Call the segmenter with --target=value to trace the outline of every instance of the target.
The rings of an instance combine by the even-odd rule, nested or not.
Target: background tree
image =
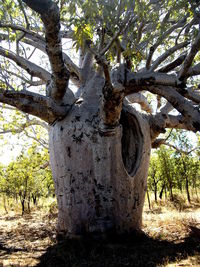
[[[0,179],[0,190],[3,194],[3,198],[6,202],[6,199],[12,198],[16,201],[20,200],[22,212],[22,216],[26,212],[31,212],[31,200],[35,206],[40,197],[46,197],[53,193],[52,186],[52,179],[50,170],[47,168],[49,159],[47,151],[36,148],[36,146],[32,146],[28,151],[21,153],[16,159],[16,160],[11,162],[8,166],[3,166]]]
[[[160,163],[159,158],[157,155],[153,155],[151,158],[150,163],[148,177],[148,186],[150,190],[154,192],[154,198],[156,203],[158,199],[158,195],[159,183],[161,180],[162,174],[160,167],[161,167],[159,163]],[[163,184],[165,184],[165,181],[163,178],[164,181],[163,182],[162,180]]]
[[[105,232],[109,230],[125,232],[140,228],[146,187],[146,181],[151,147],[157,147],[166,141],[157,137],[168,128],[178,128],[190,130],[195,132],[200,130],[199,104],[200,100],[198,80],[192,78],[200,74],[199,56],[200,40],[198,3],[194,1],[183,1],[173,2],[169,0],[131,1],[75,1],[27,0],[9,1],[1,1],[1,36],[2,44],[0,48],[1,62],[1,79],[0,102],[13,106],[24,112],[39,117],[50,125],[50,157],[59,209],[58,222],[58,233],[72,235],[88,232]],[[70,59],[65,42],[66,38],[71,40],[71,44],[76,48],[80,55],[78,63]],[[69,79],[77,88],[76,97],[69,88]],[[157,109],[150,106],[148,99],[157,102]],[[136,103],[140,105],[141,109],[135,107]]]
[[[183,130],[173,130],[168,133],[165,139],[165,146],[161,146],[160,148],[153,152],[150,163],[148,185],[149,189],[155,193],[159,188],[160,192],[159,197],[161,200],[164,192],[166,197],[169,191],[170,200],[174,201],[174,196],[173,191],[175,194],[175,202],[178,194],[183,196],[186,195],[187,200],[190,204],[191,200],[191,194],[193,199],[198,199],[198,193],[199,185],[198,180],[199,166],[200,168],[198,152],[199,150],[198,143],[195,142],[194,139],[190,139],[188,133]],[[155,201],[157,199],[155,196]]]

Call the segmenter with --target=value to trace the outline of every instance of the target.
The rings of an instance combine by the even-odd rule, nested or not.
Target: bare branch
[[[70,72],[70,78],[74,84],[78,86],[80,85],[81,69],[77,67],[78,66],[74,63],[73,62],[68,55],[63,52],[63,56],[64,62]],[[32,36],[27,36],[27,38],[23,38],[23,42],[32,46],[38,49],[46,54],[46,45],[45,41],[41,40],[35,41],[33,40]]]
[[[74,38],[74,31],[70,29],[66,30],[68,31],[60,31],[61,38],[72,39]]]
[[[153,62],[151,67],[150,70],[150,71],[154,71],[164,60],[178,50],[185,47],[190,43],[186,41],[186,42],[181,43],[176,45],[173,47],[169,49],[163,54],[159,57]]]
[[[28,30],[30,25],[25,11],[23,4],[21,0],[18,0],[19,4],[20,7],[24,16],[26,23],[27,28]]]
[[[165,114],[167,114],[174,109],[172,105],[168,102],[162,107],[161,106],[160,113]]]
[[[58,106],[52,99],[32,92],[24,90],[22,91],[7,91],[3,89],[0,88],[0,102],[13,106],[26,113],[36,116],[49,123],[53,123],[57,118],[61,118],[65,116],[67,113],[70,107],[68,106]]]
[[[31,126],[37,125],[41,126],[47,130],[48,132],[49,127],[46,123],[36,119],[37,118],[32,118],[34,119],[28,120],[24,123],[19,125],[20,126],[13,129],[4,130],[0,130],[0,134],[15,133],[20,133],[24,131],[24,129],[25,129]]]
[[[184,118],[184,122],[190,130],[195,131],[199,131],[200,129],[200,112],[188,101],[181,95],[175,90],[177,89],[172,87],[166,86],[150,86],[147,90],[151,92],[162,96],[168,100],[172,105],[175,109],[176,109],[182,114]]]
[[[25,70],[32,76],[38,77],[46,82],[48,82],[51,78],[51,76],[49,72],[35,64],[13,53],[8,50],[4,49],[5,48],[0,47],[0,55],[10,59],[12,60],[19,66]]]
[[[32,39],[36,41],[41,41],[45,42],[45,39],[40,35],[34,32],[29,29],[27,29],[19,25],[12,24],[2,23],[0,21],[0,28],[6,28],[11,29],[15,31],[20,31],[26,34],[26,37],[30,37]]]
[[[200,91],[198,90],[194,90],[194,88],[190,88],[182,89],[184,88],[180,88],[176,90],[180,93],[180,94],[188,99],[189,99],[198,104],[200,104]]]
[[[23,0],[27,5],[35,11],[40,14],[45,27],[45,35],[46,39],[47,47],[46,46],[48,56],[50,61],[53,74],[53,80],[54,84],[53,89],[51,93],[52,98],[58,101],[62,100],[65,94],[68,85],[70,73],[65,64],[64,63],[60,33],[60,20],[59,9],[57,5],[53,1],[49,0],[37,0],[33,1],[29,0]]]
[[[38,86],[46,84],[46,82],[42,80],[34,81],[29,79],[14,72],[6,70],[6,73],[12,75],[13,75],[20,79],[26,83],[27,83],[31,86]]]
[[[125,93],[126,95],[139,91],[141,91],[141,86],[161,85],[177,87],[175,86],[179,85],[180,87],[181,83],[178,80],[176,76],[171,74],[171,75],[163,73],[154,72],[138,73],[128,72],[126,75],[125,84],[124,84],[125,88]],[[122,84],[125,82],[123,81],[125,80],[121,80]],[[149,89],[144,89],[147,90]]]
[[[180,129],[193,130],[193,127],[185,122],[184,117],[181,115],[173,115],[165,114],[160,112],[154,115],[150,115],[149,118],[149,122],[151,130],[151,138],[153,143],[160,133],[164,133],[167,131],[164,129],[168,128],[174,129]]]
[[[46,50],[46,43],[45,38],[44,38],[40,35],[34,32],[23,27],[18,25],[10,24],[0,23],[0,28],[9,28],[15,30],[21,31],[26,34],[24,35],[22,40],[21,41],[36,48],[45,53],[47,53]],[[80,75],[81,70],[73,63],[73,62],[68,55],[63,52],[63,56],[64,62],[70,72],[71,77],[70,77],[75,84],[79,86],[80,85],[80,81],[79,81],[81,73]],[[61,32],[61,37],[64,38],[70,38],[73,32],[72,30],[68,32]],[[5,35],[6,38],[8,38],[8,35]],[[2,33],[1,36],[2,38]]]
[[[41,141],[42,140],[36,137],[38,136],[34,136],[30,134],[25,130],[27,129],[24,129],[24,131],[27,137],[32,139],[39,143],[41,146],[47,149],[49,148],[48,143],[44,142],[43,140]],[[44,167],[46,165],[45,163]],[[43,168],[43,166],[40,167]]]
[[[139,93],[133,93],[135,94],[131,94],[126,97],[128,101],[130,101],[132,103],[136,103],[140,104],[141,108],[148,113],[152,113],[153,111],[152,107],[151,106],[148,102],[146,98],[143,94]]]
[[[174,70],[174,69],[182,64],[186,57],[186,54],[180,56],[179,57],[170,63],[166,65],[159,69],[158,68],[158,72],[162,72],[166,73],[171,71]]]
[[[136,42],[137,45],[140,41],[142,36],[142,32],[145,25],[144,21],[142,21],[139,26],[138,29],[137,37]]]
[[[69,71],[70,71],[70,78],[74,84],[79,86],[80,85],[81,69],[74,63],[73,62],[67,54],[63,53],[63,57],[65,65],[67,66]]]
[[[187,17],[186,15],[182,20],[179,21],[169,29],[160,37],[158,39],[156,43],[152,46],[151,46],[149,54],[147,58],[146,65],[146,69],[148,70],[150,68],[152,60],[153,55],[158,46],[165,40],[167,36],[168,36],[177,29],[181,27],[185,24],[186,20],[186,16]]]
[[[111,83],[106,81],[103,90],[103,97],[104,97],[103,101],[102,118],[105,126],[107,127],[107,126],[111,127],[116,126],[119,122],[120,117],[121,113],[124,96],[123,90],[120,90],[120,88],[114,88]]]
[[[159,138],[155,140],[152,144],[152,148],[157,148],[161,146],[162,145],[164,145],[170,147],[174,149],[178,152],[182,154],[188,155],[190,154],[194,151],[198,149],[200,147],[196,147],[188,151],[184,150],[183,150],[172,144],[168,142],[166,142],[166,139]]]
[[[197,53],[199,52],[200,48],[200,30],[194,42],[191,47],[191,49],[186,58],[180,71],[179,76],[179,80],[183,80],[187,74],[187,72],[188,72],[194,58]]]
[[[200,63],[199,63],[193,67],[189,68],[188,72],[186,73],[185,77],[189,77],[193,76],[200,75]]]

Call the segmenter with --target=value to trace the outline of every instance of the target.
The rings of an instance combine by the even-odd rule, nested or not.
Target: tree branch
[[[18,25],[12,24],[10,24],[0,23],[0,28],[6,28],[25,33],[25,34],[22,40],[21,41],[38,49],[45,53],[47,53],[46,50],[46,45],[45,38],[44,38],[40,35],[30,30]],[[70,72],[71,77],[70,78],[75,85],[79,86],[80,84],[80,73],[81,71],[73,62],[68,55],[63,52],[63,56],[64,62]],[[73,31],[66,32],[66,31],[60,34],[62,38],[68,38],[72,36]],[[4,35],[7,36],[8,38],[8,35]]]
[[[167,131],[164,129],[168,128],[174,129],[179,129],[192,130],[193,132],[193,127],[191,127],[191,125],[185,123],[184,117],[181,115],[173,115],[165,114],[160,112],[152,116],[151,114],[149,117],[149,122],[151,130],[151,138],[153,143],[160,133],[164,133]]]
[[[185,59],[185,60],[179,74],[179,80],[183,80],[187,74],[187,72],[188,72],[194,58],[197,53],[199,52],[200,48],[200,30],[194,42],[191,47],[191,49],[186,58]]]
[[[68,106],[58,106],[52,99],[32,92],[24,90],[22,91],[8,91],[0,88],[0,102],[13,106],[26,113],[36,116],[49,123],[52,123],[57,119],[64,117],[67,113],[70,107]]]
[[[42,80],[32,81],[34,80],[29,80],[29,79],[14,72],[6,70],[6,73],[14,76],[20,79],[24,82],[29,84],[31,86],[38,86],[46,84],[46,82]]]
[[[183,89],[180,88],[176,90],[183,96],[186,97],[186,98],[191,100],[197,104],[200,104],[200,91],[198,90],[194,90],[194,88],[189,88]]]
[[[183,42],[179,44],[178,44],[173,47],[169,49],[163,54],[159,57],[153,62],[151,67],[150,70],[150,71],[154,71],[164,60],[178,50],[185,47],[190,43],[186,41],[187,42]]]
[[[172,144],[168,142],[166,142],[166,139],[159,138],[155,140],[152,144],[152,148],[157,148],[161,146],[162,145],[164,145],[172,148],[176,150],[177,152],[187,155],[191,154],[192,152],[199,148],[200,147],[196,147],[188,151],[183,150]]]
[[[47,82],[51,79],[50,73],[37,65],[25,59],[24,58],[17,55],[1,47],[0,48],[0,55],[10,59],[16,63],[19,66],[25,70],[32,76],[33,76],[37,77]]]
[[[174,69],[182,64],[186,57],[186,54],[179,56],[178,58],[168,64],[157,70],[159,72],[161,72],[166,73],[171,71],[174,70]]]
[[[63,56],[64,62],[70,72],[70,78],[75,85],[80,86],[81,69],[77,67],[78,66],[74,63],[73,62],[68,55],[63,52]],[[23,42],[34,47],[38,49],[46,54],[47,54],[46,49],[46,45],[45,41],[40,40],[36,41],[33,40],[30,35],[30,39],[26,38],[23,38]],[[29,37],[28,35],[27,37]]]
[[[179,21],[169,29],[160,37],[159,37],[157,41],[154,45],[150,47],[150,51],[148,57],[147,56],[146,66],[147,71],[150,68],[152,60],[153,55],[158,46],[164,41],[167,36],[168,36],[177,29],[181,27],[185,24],[186,18],[188,16],[186,16],[181,20]]]
[[[29,134],[26,130],[26,128],[24,131],[27,137],[32,139],[39,143],[41,146],[47,149],[49,148],[48,144],[46,141],[45,143],[43,139],[41,142],[41,139],[40,139],[35,136]]]
[[[199,63],[193,67],[189,68],[189,69],[185,76],[187,78],[193,76],[200,75],[200,63]]]
[[[172,105],[167,101],[167,102],[162,108],[161,106],[160,112],[163,114],[167,114],[174,109]]]
[[[131,21],[132,23],[131,16],[130,12],[128,12],[123,22],[120,26],[118,30],[114,35],[110,41],[103,50],[100,51],[99,55],[100,59],[110,48],[119,36],[124,29],[128,26]],[[133,11],[135,6],[135,1],[133,1]]]
[[[139,91],[141,91],[141,87],[147,85],[145,86],[157,85],[174,86],[172,87],[181,86],[181,82],[179,82],[176,76],[176,75],[162,73],[156,72],[145,72],[139,73],[127,72],[126,75],[126,79],[121,81],[122,85],[125,81],[124,88],[125,86],[125,93],[126,95]],[[147,90],[149,89],[144,89]]]
[[[4,28],[11,29],[15,31],[20,31],[26,34],[26,36],[28,36],[32,39],[36,41],[41,41],[45,42],[45,38],[44,38],[40,35],[34,32],[19,25],[12,24],[2,23],[0,21],[0,28]]]
[[[53,74],[53,81],[54,85],[52,90],[51,97],[57,101],[61,101],[65,94],[68,85],[70,73],[65,64],[64,63],[60,33],[60,20],[59,9],[56,3],[50,0],[37,0],[33,1],[29,0],[23,0],[29,7],[35,11],[40,14],[45,27],[45,34],[47,47],[46,47],[52,70]]]
[[[140,104],[141,108],[148,113],[152,113],[153,111],[152,107],[151,106],[148,102],[146,98],[143,94],[139,93],[135,93],[131,94],[126,97],[128,101],[130,101],[132,103],[136,103]]]
[[[34,118],[30,120],[28,120],[24,123],[20,125],[14,129],[2,130],[4,129],[0,130],[0,134],[15,133],[20,133],[24,131],[24,129],[25,129],[31,126],[37,125],[41,126],[47,130],[48,132],[49,127],[46,123],[38,120]]]
[[[189,129],[195,132],[200,130],[200,112],[188,101],[175,90],[177,89],[172,87],[166,86],[150,86],[147,90],[151,92],[162,96],[168,100],[176,110],[177,110],[183,115],[184,119],[184,123],[187,125],[188,129]]]

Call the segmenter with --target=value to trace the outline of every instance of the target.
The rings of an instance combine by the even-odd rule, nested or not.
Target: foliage
[[[43,150],[39,149],[35,146],[33,146],[27,151],[22,152],[20,156],[18,156],[16,160],[12,162],[7,166],[1,168],[0,185],[0,192],[4,194],[9,198],[20,199],[22,207],[22,213],[26,212],[25,211],[25,204],[27,204],[29,210],[30,208],[30,201],[33,201],[35,205],[41,196],[46,197],[50,195],[54,192],[52,178],[50,170],[48,165],[49,158],[47,150],[43,149]]]
[[[85,49],[85,41],[89,38],[92,42],[95,50],[100,49],[102,35],[101,37],[102,30],[104,33],[104,42],[107,43],[111,40],[115,32],[121,27],[123,27],[127,13],[130,18],[132,14],[136,15],[136,19],[129,24],[125,37],[122,33],[119,38],[122,43],[124,57],[129,56],[133,62],[134,68],[137,68],[145,59],[146,50],[156,43],[159,43],[159,52],[168,50],[173,43],[176,37],[176,35],[170,37],[166,42],[162,43],[162,39],[168,29],[177,21],[182,20],[188,15],[186,20],[189,21],[193,18],[195,12],[198,6],[195,2],[185,1],[184,0],[178,1],[165,0],[159,1],[147,1],[139,0],[133,1],[129,0],[121,1],[117,0],[107,1],[103,0],[99,1],[84,1],[80,0],[75,2],[68,0],[60,0],[61,15],[61,19],[66,29],[70,28],[74,29],[75,44],[77,48]],[[116,64],[117,45],[115,42],[112,48],[108,51],[107,58],[111,64]],[[180,41],[193,38],[195,37],[198,31],[194,28],[188,34],[180,37]],[[140,33],[145,26],[145,24],[148,24],[143,34]],[[174,54],[168,60],[169,63],[174,58]],[[178,34],[180,30],[177,28],[176,33]],[[168,19],[170,15],[170,20]]]
[[[174,194],[175,196],[177,191],[181,193],[186,192],[187,194],[187,199],[190,203],[190,194],[195,195],[198,199],[198,191],[200,187],[200,172],[199,153],[199,149],[191,150],[192,144],[189,140],[188,135],[183,131],[172,131],[170,139],[174,140],[174,142],[177,146],[177,150],[163,146],[161,146],[158,150],[154,151],[151,158],[150,165],[148,181],[148,187],[150,191],[154,192],[156,202],[159,194],[161,200],[164,192],[166,198],[169,192],[170,200],[174,200]]]

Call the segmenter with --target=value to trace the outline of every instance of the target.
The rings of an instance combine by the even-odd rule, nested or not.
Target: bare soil
[[[196,204],[181,212],[171,209],[156,207],[150,211],[146,208],[144,215],[143,231],[140,233],[133,233],[132,235],[114,236],[107,240],[97,239],[93,239],[89,237],[82,238],[75,240],[63,240],[59,242],[56,241],[56,214],[48,214],[43,211],[35,211],[28,215],[22,216],[19,214],[11,213],[0,216],[0,266],[47,266],[60,267],[65,266],[74,267],[85,266],[102,267],[111,266],[115,267],[132,266],[200,266],[200,207]]]

